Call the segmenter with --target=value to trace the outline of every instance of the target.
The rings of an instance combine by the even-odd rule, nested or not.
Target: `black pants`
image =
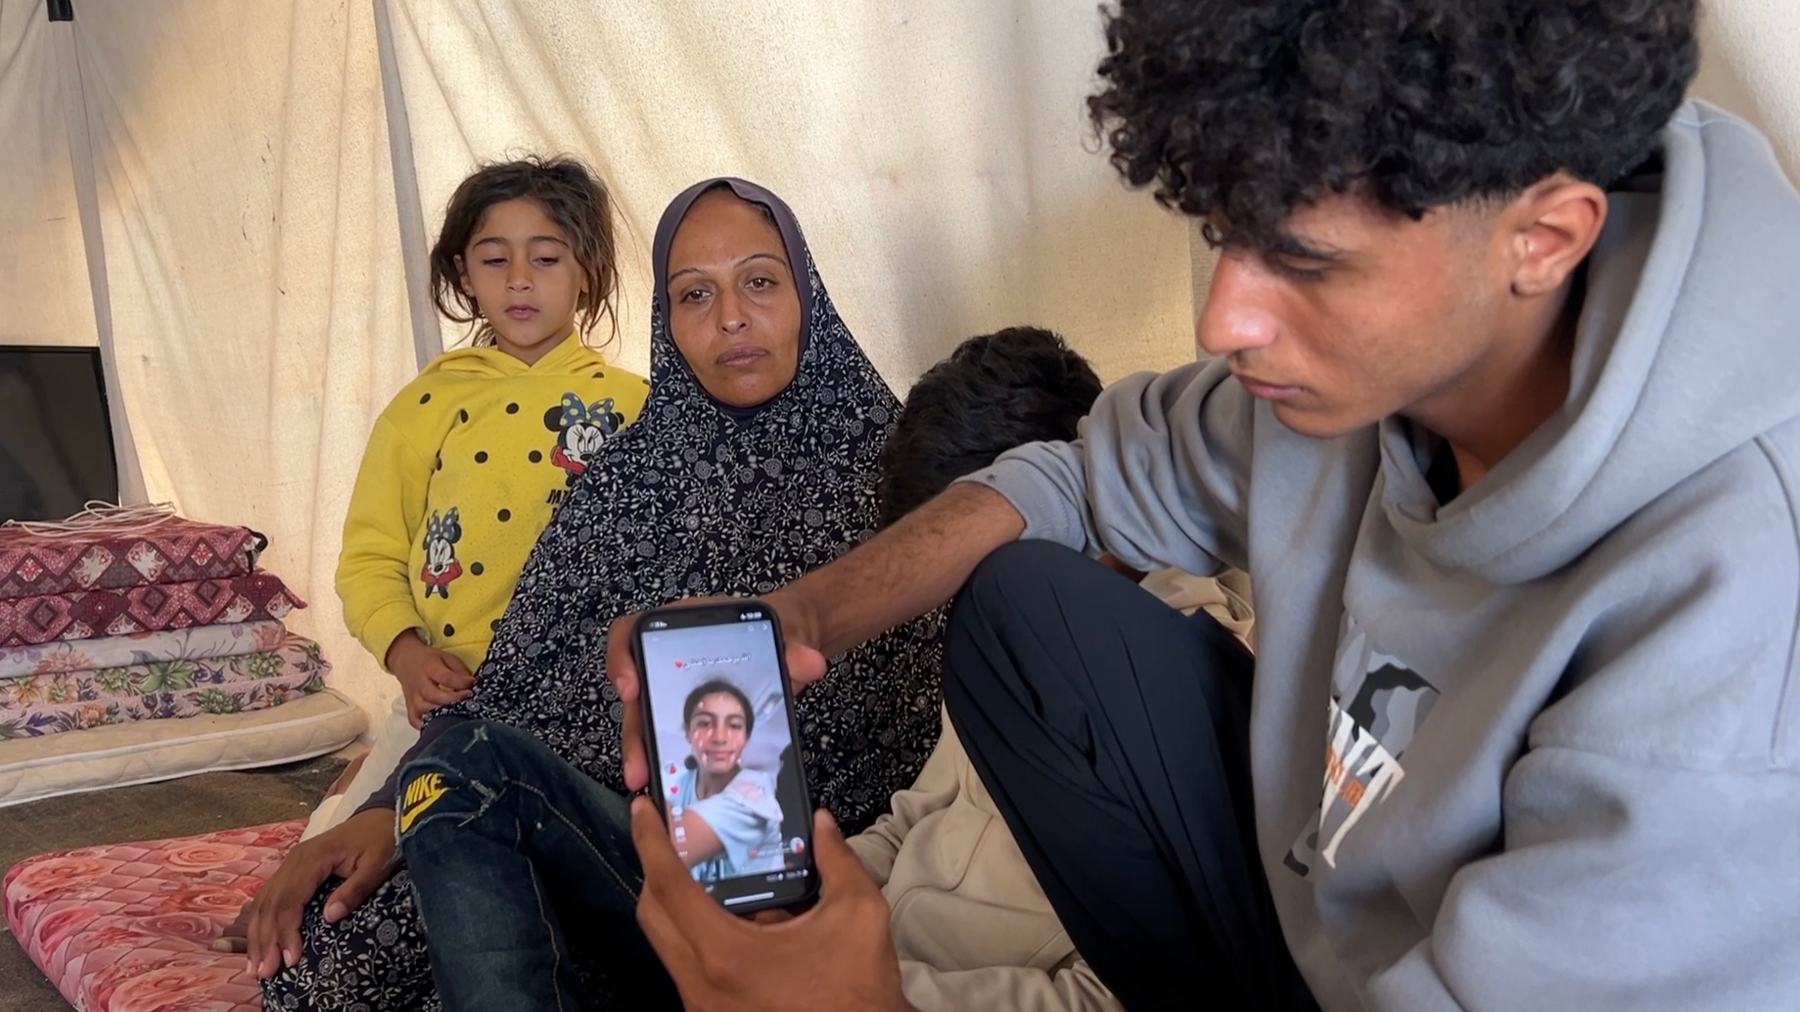
[[[1285,946],[1256,849],[1247,745],[1253,658],[1232,635],[1204,613],[1187,618],[1106,568],[1074,552],[1041,542],[1021,542],[994,553],[976,572],[956,603],[947,634],[945,692],[951,720],[1070,937],[1100,977],[1129,1009],[1307,1010],[1316,1008]]]

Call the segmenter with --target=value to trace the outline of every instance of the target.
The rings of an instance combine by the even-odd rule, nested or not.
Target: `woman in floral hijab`
[[[619,734],[624,709],[604,672],[608,630],[614,618],[691,595],[768,593],[854,547],[877,527],[878,458],[900,407],[841,319],[820,280],[793,214],[775,194],[739,179],[714,179],[693,186],[671,202],[658,228],[654,251],[656,293],[652,324],[651,391],[638,421],[608,442],[535,547],[469,699],[434,713],[414,755],[456,725],[482,719],[528,733],[563,761],[615,794],[623,794]],[[891,794],[910,785],[935,745],[939,727],[941,614],[933,613],[836,659],[828,676],[798,697],[801,756],[814,799],[853,834],[881,814]],[[268,1008],[436,1008],[410,876],[402,870],[332,925],[321,915],[334,882],[319,890],[304,915],[302,958],[264,985]],[[760,287],[720,294],[700,272],[670,267],[682,223],[731,212],[725,198],[751,206],[780,241],[762,259],[770,261],[769,293],[785,277],[799,308],[788,333],[757,339],[754,323],[737,334],[703,303],[722,298],[762,299]],[[580,990],[589,1000],[642,983],[606,968],[583,965]],[[395,804],[391,781],[364,809]],[[683,233],[689,247],[710,241],[691,228]],[[429,912],[432,886],[419,883]]]

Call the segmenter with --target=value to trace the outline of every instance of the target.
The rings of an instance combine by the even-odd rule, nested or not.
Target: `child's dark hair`
[[[881,525],[889,525],[947,488],[954,480],[984,467],[1006,451],[1031,442],[1071,440],[1101,391],[1101,381],[1089,363],[1053,332],[1034,327],[1014,327],[965,340],[950,356],[927,371],[909,393],[897,423],[882,452],[878,494]]]
[[[463,290],[458,262],[490,206],[525,197],[536,201],[569,238],[572,253],[586,278],[587,291],[578,298],[576,320],[584,336],[605,316],[616,336],[617,319],[613,304],[617,283],[617,251],[612,198],[606,185],[583,163],[567,156],[526,158],[483,166],[459,184],[447,207],[444,223],[430,256],[432,295],[437,308],[448,320],[472,326],[476,345],[493,344],[494,336],[473,297]]]

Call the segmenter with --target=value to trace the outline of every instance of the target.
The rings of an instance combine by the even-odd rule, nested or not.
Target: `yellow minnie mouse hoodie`
[[[567,339],[531,366],[493,346],[457,349],[436,359],[392,401],[375,423],[348,508],[335,584],[348,628],[382,664],[395,637],[414,628],[427,643],[455,654],[472,672],[481,662],[534,543],[599,447],[639,413],[649,387],[646,379],[610,365],[575,337]]]

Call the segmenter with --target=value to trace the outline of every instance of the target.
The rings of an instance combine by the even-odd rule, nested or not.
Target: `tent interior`
[[[1213,257],[1190,223],[1122,182],[1085,116],[1103,41],[1094,0],[666,3],[646,0],[0,0],[0,349],[97,349],[117,469],[106,477],[123,504],[172,503],[183,517],[250,528],[268,538],[260,562],[310,605],[285,619],[330,662],[326,685],[348,715],[328,734],[282,745],[282,754],[219,752],[181,771],[232,769],[358,749],[385,716],[398,687],[345,629],[332,583],[346,506],[373,420],[425,362],[469,336],[437,315],[428,292],[427,251],[453,187],[477,164],[526,152],[572,154],[596,168],[616,198],[622,237],[620,313],[605,356],[638,373],[648,368],[650,243],[661,208],[694,180],[742,175],[780,194],[794,207],[845,320],[897,394],[964,337],[1026,322],[1058,330],[1109,380],[1190,360]],[[22,793],[0,812],[0,867],[52,846],[83,846],[301,817],[334,767],[311,765],[255,781],[184,780],[77,795],[73,785]],[[1767,0],[1708,0],[1697,94],[1746,116],[1767,131],[1792,178],[1800,167],[1800,8]],[[0,942],[0,1008],[60,1008],[59,986]],[[187,798],[208,821],[177,826],[155,817]],[[107,776],[127,785],[174,775],[152,769]],[[277,806],[236,807],[234,791]]]

